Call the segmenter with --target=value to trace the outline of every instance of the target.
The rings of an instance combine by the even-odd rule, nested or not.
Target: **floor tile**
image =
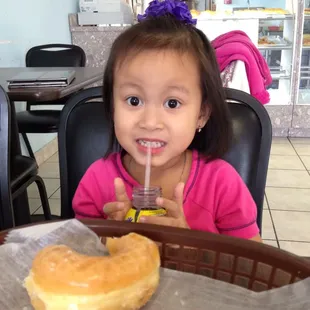
[[[263,210],[263,214],[262,229],[262,238],[265,239],[276,240],[276,237],[270,214],[269,210]]]
[[[49,163],[58,163],[59,161],[59,156],[58,152],[56,153],[52,156],[45,162]]]
[[[263,209],[268,210],[269,206],[268,205],[268,203],[265,195],[264,198]]]
[[[61,196],[60,189],[59,189],[49,198],[54,199],[60,199],[61,198],[60,194]]]
[[[302,161],[306,167],[307,170],[310,170],[310,156],[300,156]]]
[[[44,181],[46,188],[48,197],[49,197],[60,187],[60,183],[59,179],[44,179]],[[30,185],[27,190],[29,199],[30,198],[39,198],[39,195],[36,184],[35,183],[31,185]]]
[[[294,149],[291,144],[279,144],[275,143],[277,144],[272,144],[271,149],[271,154],[274,155],[296,155],[296,153]]]
[[[300,159],[297,155],[290,155],[292,156],[284,155],[272,155],[270,156],[269,165],[269,169],[274,169],[293,170],[305,170],[305,167]]]
[[[297,144],[295,145],[294,146],[294,147],[298,155],[308,155],[309,157],[310,153],[310,145],[301,144]]]
[[[30,199],[28,200],[29,202],[30,214],[32,214],[36,212],[37,210],[41,205],[41,200],[39,199]]]
[[[310,138],[289,138],[289,139],[293,145],[298,144],[306,144],[310,145]]]
[[[275,144],[290,144],[290,142],[288,138],[284,137],[273,137],[272,139],[272,143]]]
[[[283,241],[279,241],[280,245],[280,248],[287,251],[295,254],[301,256],[310,257],[310,243],[300,242],[293,242]]]
[[[310,212],[283,211],[270,210],[271,212],[277,234],[278,240],[291,241],[303,241],[310,242]],[[266,239],[272,239],[271,237]]]
[[[58,163],[54,163],[44,162],[39,168],[39,175],[43,178],[59,178],[59,165]]]
[[[39,198],[39,194],[37,186],[34,182],[33,184],[32,184],[27,188],[28,198]],[[47,187],[47,184],[44,185]]]
[[[50,208],[52,216],[53,215],[61,216],[60,215],[60,205],[61,207],[60,199],[49,199]],[[35,214],[43,214],[43,209],[40,207]]]
[[[272,187],[280,187],[301,188],[310,188],[310,177],[309,173],[305,170],[306,171],[290,170],[275,170],[271,169],[268,171],[267,182],[267,186]]]
[[[306,211],[310,212],[310,189],[306,189],[284,188],[272,188],[270,187],[265,190],[268,201],[269,207],[271,209],[283,210],[300,211]]]
[[[266,244],[273,246],[278,248],[278,244],[276,240],[263,240],[263,243]]]

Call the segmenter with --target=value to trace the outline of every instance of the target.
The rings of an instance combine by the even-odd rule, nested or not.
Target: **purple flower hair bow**
[[[139,22],[140,22],[149,17],[157,17],[169,14],[173,15],[176,19],[185,23],[185,24],[189,24],[196,25],[197,21],[196,19],[193,19],[189,9],[186,3],[180,0],[164,0],[162,1],[158,0],[154,0],[149,3],[149,5],[145,11],[145,14],[137,16]]]

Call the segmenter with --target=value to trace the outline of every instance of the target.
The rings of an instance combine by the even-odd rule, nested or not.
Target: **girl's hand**
[[[127,213],[132,206],[131,202],[127,195],[125,186],[123,180],[117,177],[114,181],[115,193],[117,202],[112,202],[105,204],[103,208],[103,212],[107,215],[107,219],[120,221],[124,220]]]
[[[179,183],[175,189],[174,196],[173,200],[166,199],[161,197],[156,199],[157,205],[166,209],[168,215],[164,216],[152,216],[140,217],[139,222],[169,226],[172,226],[182,228],[189,228],[189,225],[187,224],[183,210],[183,199],[184,183]]]

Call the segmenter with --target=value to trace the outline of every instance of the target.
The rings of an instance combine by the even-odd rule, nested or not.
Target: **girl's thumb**
[[[125,185],[122,179],[120,178],[116,178],[114,181],[115,193],[117,201],[124,202],[130,201],[127,194]]]

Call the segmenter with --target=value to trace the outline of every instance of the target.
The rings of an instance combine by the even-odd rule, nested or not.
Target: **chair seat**
[[[17,123],[18,123],[19,132],[24,133],[37,133],[54,132],[58,131],[59,122],[60,118],[61,110],[34,110],[32,111],[23,111],[16,114]]]
[[[11,159],[11,182],[12,192],[20,186],[18,185],[25,183],[25,181],[31,177],[36,176],[38,172],[38,167],[36,162],[33,158],[20,155],[18,155]]]

